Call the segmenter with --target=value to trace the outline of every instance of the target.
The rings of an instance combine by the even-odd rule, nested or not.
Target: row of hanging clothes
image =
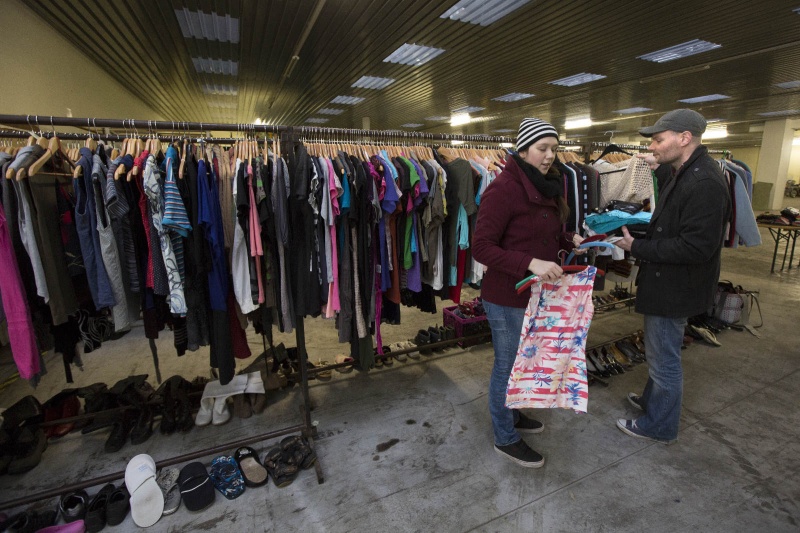
[[[717,161],[727,179],[732,202],[732,211],[730,223],[725,241],[725,246],[735,248],[741,244],[747,247],[760,245],[762,241],[752,206],[753,186],[753,175],[751,170],[744,162],[734,159],[730,151],[724,150],[721,157]]]

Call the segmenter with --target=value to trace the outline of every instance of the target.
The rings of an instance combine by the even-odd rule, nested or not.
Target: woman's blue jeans
[[[492,339],[495,355],[494,364],[491,376],[489,390],[489,409],[492,420],[495,443],[498,447],[515,443],[521,438],[514,427],[519,415],[515,410],[507,408],[505,404],[508,382],[516,356],[525,313],[525,309],[496,305],[484,300],[483,303],[492,333]]]
[[[651,315],[644,315],[644,336],[647,362],[649,367],[649,377],[641,398],[641,404],[646,413],[636,420],[637,427],[647,436],[660,440],[669,442],[677,439],[681,409],[683,381],[681,358],[681,349],[686,322],[686,318],[673,318]]]

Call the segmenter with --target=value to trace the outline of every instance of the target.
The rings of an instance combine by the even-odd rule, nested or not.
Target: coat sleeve
[[[506,274],[521,279],[525,276],[533,255],[520,251],[507,250],[501,247],[501,241],[504,233],[513,215],[514,210],[508,204],[506,191],[498,187],[489,186],[482,197],[473,242],[473,257],[489,269],[495,269]]]
[[[712,180],[701,180],[695,183],[680,202],[672,208],[681,211],[673,217],[675,222],[679,226],[677,232],[670,228],[663,227],[663,231],[675,234],[667,238],[643,239],[634,239],[631,252],[634,256],[653,263],[676,264],[698,264],[710,260],[722,242],[725,226],[729,212],[728,202],[729,194],[720,184]],[[652,232],[662,231],[662,220],[655,220]]]

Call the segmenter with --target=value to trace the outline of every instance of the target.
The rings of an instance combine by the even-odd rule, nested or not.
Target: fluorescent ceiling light
[[[551,84],[570,87],[579,85],[606,78],[606,76],[597,74],[585,73],[581,73],[575,75],[549,82]]]
[[[683,99],[677,100],[680,102],[692,104],[695,103],[699,103],[731,98],[729,96],[720,94],[712,94],[708,95],[690,98]]]
[[[446,121],[450,120],[451,116],[429,116],[431,117],[426,117],[425,121],[426,120],[431,121]]]
[[[481,107],[469,106],[463,106],[463,107],[452,110],[452,114],[468,113],[472,113],[481,111],[485,109],[486,108]]]
[[[218,84],[204,84],[202,87],[203,92],[207,94],[221,95],[230,96],[234,96],[238,94],[238,89],[232,85]]]
[[[325,118],[311,117],[312,118],[307,118],[305,122],[310,123],[324,123],[328,122],[329,119]]]
[[[363,76],[353,84],[352,87],[364,88],[369,89],[382,89],[395,82],[395,79],[379,77],[367,76]]]
[[[791,115],[800,114],[800,109],[793,109],[791,110],[773,111],[771,112],[759,113],[760,116],[770,117],[783,116],[787,116]]]
[[[491,99],[495,101],[511,102],[529,98],[535,96],[534,94],[522,93],[510,93],[505,95]]]
[[[262,120],[260,118],[256,118],[253,123],[255,125],[260,125],[262,124]]]
[[[447,18],[473,24],[478,24],[482,26],[487,26],[529,2],[531,0],[461,0],[441,15],[440,18]]]
[[[616,110],[613,112],[620,114],[631,114],[644,112],[653,110],[652,108],[642,107],[632,107],[628,108]]]
[[[382,61],[386,62],[417,66],[424,64],[433,59],[446,50],[438,48],[405,43],[389,56]]]
[[[454,145],[461,145],[465,143],[465,141],[461,140],[451,140],[451,144]]]
[[[716,126],[718,127],[709,128],[702,134],[701,139],[706,140],[726,138],[728,135],[727,126]]]
[[[354,105],[360,103],[366,99],[362,97],[350,96],[338,96],[332,100],[331,99],[331,103],[337,104],[341,104]]]
[[[565,130],[574,129],[580,129],[590,127],[592,124],[591,118],[582,118],[578,119],[570,119],[566,120],[564,128]]]
[[[338,115],[343,113],[344,111],[343,109],[329,108],[322,108],[317,111],[317,112],[321,114],[332,115]]]
[[[197,72],[209,74],[215,74],[235,76],[238,75],[238,62],[229,60],[205,58],[197,57],[199,58],[192,58],[192,61]]]
[[[500,143],[500,146],[504,148],[512,148],[514,145],[511,143],[507,143],[503,142],[505,143]]]
[[[636,57],[636,58],[659,63],[662,63],[709,51],[721,47],[721,45],[697,39],[694,39],[687,42]]]
[[[461,113],[455,114],[450,118],[450,126],[457,126],[467,124],[471,122],[471,116],[467,113]]]
[[[234,18],[227,14],[223,15],[219,15],[215,12],[208,14],[201,11],[191,11],[185,7],[181,9],[175,9],[175,14],[182,32],[184,38],[189,38],[213,40],[224,42],[239,43],[239,18]]]
[[[226,102],[214,100],[215,101],[207,101],[206,105],[212,108],[230,109],[234,109],[238,107],[238,103],[235,101],[228,101]]]
[[[783,89],[793,89],[800,88],[800,80],[794,80],[796,81],[792,81],[775,84],[776,87]]]
[[[417,128],[424,125],[421,123],[409,123],[401,125],[401,127],[410,128]]]
[[[709,124],[718,122],[722,122],[725,120],[721,118],[712,118],[710,119],[706,119],[707,124]]]
[[[794,8],[793,11],[794,13],[799,14],[800,14],[800,7],[796,8]]]
[[[508,133],[517,131],[517,130],[506,128],[502,128],[504,129],[498,129],[494,130],[494,132],[499,133]]]

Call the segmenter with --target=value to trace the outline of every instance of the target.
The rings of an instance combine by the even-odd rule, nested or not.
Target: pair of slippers
[[[162,515],[169,515],[175,513],[181,505],[181,495],[180,488],[178,484],[178,480],[180,472],[177,468],[165,467],[160,472],[156,478],[156,482],[163,494],[164,498],[164,507]]]
[[[389,349],[393,352],[401,351],[411,349],[415,351],[407,353],[394,354],[395,359],[401,362],[405,362],[407,358],[410,358],[416,360],[420,359],[420,353],[416,344],[410,341],[401,341],[389,345]]]
[[[120,524],[128,514],[130,508],[129,501],[130,496],[124,483],[117,487],[110,483],[103,486],[90,500],[87,493],[83,490],[72,492],[64,495],[59,502],[59,510],[65,521],[69,522],[83,521],[87,532],[97,532],[101,530],[107,525],[115,526]]]

